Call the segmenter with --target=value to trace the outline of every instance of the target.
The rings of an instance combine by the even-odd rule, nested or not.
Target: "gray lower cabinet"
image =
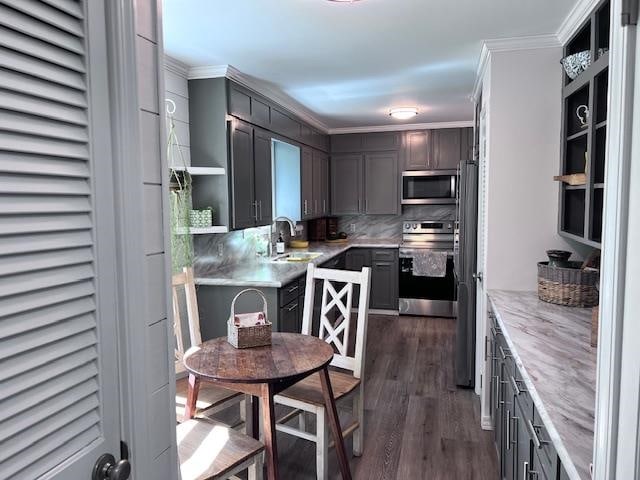
[[[380,153],[367,153],[364,157],[364,173],[365,177],[364,186],[365,197],[364,206],[366,214],[399,214],[400,202],[398,190],[398,152],[382,152]]]
[[[278,331],[282,332],[297,333],[301,333],[302,321],[302,314],[304,299],[304,289],[301,289],[300,279],[296,279],[292,282],[279,289],[278,294],[279,304],[278,327]]]
[[[231,220],[232,228],[236,230],[271,224],[272,217],[271,206],[272,199],[271,162],[271,138],[268,132],[253,127],[247,123],[235,119],[231,122],[230,133],[230,157],[229,161],[231,181]]]
[[[491,383],[490,400],[496,447],[499,456],[500,478],[506,480],[564,480],[568,477],[562,466],[554,446],[549,437],[530,396],[521,380],[522,376],[508,349],[504,335],[496,324],[494,313],[490,312],[490,324]]]
[[[399,270],[398,261],[398,250],[394,249],[377,249],[355,248],[349,250],[346,255],[346,262],[345,269],[360,272],[364,266],[371,268],[371,273],[370,296],[369,307],[373,309],[386,310],[398,310],[398,276]],[[359,288],[355,288],[353,295],[353,307],[359,306]]]
[[[362,193],[363,189],[362,180],[362,154],[342,154],[331,156],[331,210],[334,215],[340,215],[357,214],[361,213],[362,203]]]

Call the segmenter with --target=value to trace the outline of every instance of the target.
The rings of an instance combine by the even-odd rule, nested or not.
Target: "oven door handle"
[[[414,249],[416,248],[408,249],[402,249],[402,247],[399,251],[399,258],[413,258],[417,250],[434,250],[439,252],[444,250],[438,250],[426,248],[422,249]],[[454,254],[454,250],[448,250],[446,251],[448,258],[453,258]]]

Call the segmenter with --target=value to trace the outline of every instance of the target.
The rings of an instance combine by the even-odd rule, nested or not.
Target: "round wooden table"
[[[272,345],[238,350],[228,343],[226,337],[218,338],[205,342],[198,347],[189,350],[184,356],[183,362],[189,374],[189,388],[185,414],[187,418],[193,418],[200,381],[204,380],[215,383],[223,387],[253,396],[253,436],[258,439],[258,397],[262,406],[264,438],[268,478],[274,480],[278,478],[276,434],[273,396],[304,378],[316,372],[320,374],[328,421],[334,438],[336,451],[343,479],[351,479],[350,471],[328,371],[328,367],[333,358],[334,353],[331,346],[319,338],[307,335],[288,333],[272,333]]]

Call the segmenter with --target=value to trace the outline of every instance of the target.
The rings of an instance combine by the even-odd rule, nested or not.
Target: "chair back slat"
[[[182,366],[182,358],[186,350],[190,347],[200,345],[202,342],[194,275],[191,267],[185,267],[183,271],[172,276],[172,292],[173,304],[174,324],[176,367],[176,374],[184,370]],[[184,327],[181,313],[180,302],[180,290],[184,290],[184,297],[187,317],[190,345],[186,345],[183,336]]]
[[[323,283],[322,296],[319,317],[319,337],[333,346],[336,352],[331,365],[352,371],[355,377],[360,378],[363,374],[369,298],[370,270],[367,266],[358,272],[317,268],[314,264],[309,264],[307,272],[305,300],[304,304],[302,334],[312,335],[313,316],[315,300],[315,282],[320,279]],[[355,327],[355,351],[354,355],[349,355],[349,343],[352,325],[353,292],[356,285],[360,287],[359,302]],[[337,318],[330,314],[337,311]]]

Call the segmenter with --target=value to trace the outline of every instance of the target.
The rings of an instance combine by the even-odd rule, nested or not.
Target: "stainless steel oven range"
[[[454,221],[430,220],[406,222],[403,226],[402,242],[400,246],[399,279],[399,306],[400,314],[411,315],[449,317],[455,317],[457,313],[457,290],[454,272],[453,254],[454,236]],[[443,276],[426,276],[414,275],[414,258],[426,250],[447,252],[446,269]]]

